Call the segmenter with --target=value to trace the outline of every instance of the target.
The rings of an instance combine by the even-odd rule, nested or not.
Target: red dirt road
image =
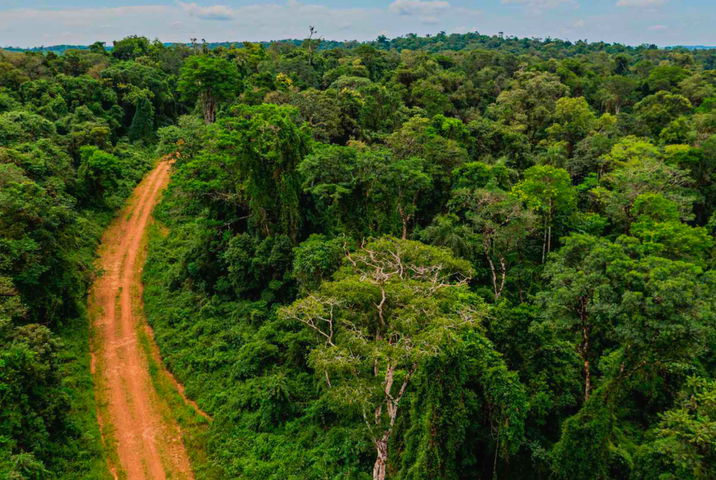
[[[187,453],[183,445],[181,432],[168,407],[156,392],[150,376],[146,350],[140,343],[139,329],[147,328],[142,314],[141,301],[142,288],[141,273],[144,262],[145,235],[152,211],[168,182],[171,164],[170,160],[162,160],[139,185],[125,208],[104,234],[100,253],[99,266],[104,272],[95,282],[90,293],[89,307],[93,326],[92,345],[93,349],[92,362],[97,391],[99,421],[104,439],[110,450],[110,468],[115,478],[131,480],[194,479]]]

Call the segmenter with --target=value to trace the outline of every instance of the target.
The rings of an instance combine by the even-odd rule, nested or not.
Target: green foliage
[[[295,239],[302,222],[299,206],[300,182],[296,170],[298,164],[310,148],[309,137],[305,127],[295,123],[296,112],[293,108],[263,105],[255,107],[239,107],[233,110],[231,115],[220,122],[218,148],[221,155],[227,155],[229,163],[237,173],[240,181],[244,182],[252,222],[256,229],[266,235],[279,232],[284,233]]]
[[[555,139],[566,142],[571,149],[588,135],[596,125],[596,117],[583,97],[575,98],[562,97],[557,101],[555,109],[555,117],[556,123],[548,129],[549,135]]]
[[[528,407],[525,391],[514,372],[510,372],[492,344],[480,332],[470,332],[459,346],[453,347],[431,362],[426,370],[431,373],[420,375],[415,379],[416,395],[412,396],[407,414],[410,420],[403,423],[406,432],[399,431],[404,452],[398,476],[407,479],[438,478],[469,478],[469,472],[486,477],[501,473],[495,460],[499,457],[506,460],[518,450],[523,440],[525,419]],[[489,411],[488,418],[481,418],[479,422],[470,421],[484,407]],[[481,451],[470,447],[478,442],[486,447]]]
[[[426,199],[433,182],[430,165],[421,157],[401,158],[387,148],[378,148],[319,146],[315,153],[305,158],[298,167],[304,178],[304,189],[314,195],[321,204],[326,206],[325,225],[348,234],[358,233],[379,232],[407,236],[418,211],[422,200]]]
[[[684,171],[666,164],[659,158],[648,157],[639,155],[629,160],[621,167],[609,173],[602,178],[601,185],[593,189],[592,193],[597,201],[602,204],[604,213],[617,225],[621,226],[628,232],[630,226],[635,219],[634,205],[638,198],[645,194],[659,194],[663,196],[677,207],[681,218],[686,219],[690,218],[694,198],[693,194],[687,187],[689,180],[688,174]]]
[[[651,440],[640,448],[636,461],[637,471],[635,478],[641,479],[657,477],[665,479],[705,479],[713,476],[716,463],[714,445],[716,444],[714,418],[716,414],[716,398],[714,394],[714,381],[692,376],[687,382],[674,408],[663,413],[659,422],[649,433]]]
[[[559,78],[553,74],[545,72],[526,72],[515,77],[512,88],[501,92],[492,110],[494,116],[517,128],[522,131],[531,139],[542,138],[546,131],[546,127],[553,123],[557,101],[568,94],[568,87],[561,83]]]
[[[339,267],[345,250],[348,246],[346,238],[338,237],[331,239],[319,234],[314,234],[295,248],[292,272],[300,287],[305,293],[317,288],[323,280],[327,280]]]
[[[139,140],[150,140],[154,133],[153,123],[154,111],[152,104],[145,96],[137,100],[135,112],[128,130],[128,135],[130,139],[134,141]]]
[[[570,176],[566,170],[547,165],[531,167],[524,172],[524,179],[513,188],[513,193],[525,203],[527,207],[539,214],[543,220],[543,234],[542,261],[544,262],[547,254],[552,251],[552,231],[555,221],[560,221],[564,222],[566,217],[573,213],[576,206],[576,191],[572,185]]]
[[[134,36],[130,36],[121,40],[113,42],[112,56],[121,60],[131,60],[145,55],[149,52],[150,44],[149,40],[145,37]]]
[[[119,159],[113,155],[102,151],[95,147],[86,146],[81,149],[81,161],[78,171],[78,180],[82,190],[87,193],[82,195],[89,200],[103,199],[104,195],[117,187],[118,181],[122,175],[122,168]]]
[[[206,124],[214,122],[216,118],[216,111],[219,103],[229,99],[239,90],[239,73],[235,63],[223,58],[203,55],[189,57],[183,64],[177,86],[179,93],[187,100],[194,100],[200,104]]]
[[[658,135],[671,121],[675,120],[680,116],[689,112],[692,108],[691,102],[684,96],[663,91],[660,91],[655,94],[645,98],[635,105],[635,110],[640,116],[654,135]]]
[[[176,125],[165,127],[158,129],[156,133],[159,138],[157,149],[158,155],[166,155],[178,153],[179,158],[191,158],[197,154],[205,147],[208,142],[208,138],[209,130],[201,120],[192,116],[180,116]]]
[[[689,76],[689,73],[684,69],[679,66],[673,65],[661,65],[652,69],[647,79],[648,87],[654,92],[662,90],[670,90],[678,85],[683,80]]]
[[[4,113],[0,115],[0,146],[8,146],[14,143],[18,143],[25,142],[44,137],[51,137],[55,132],[54,125],[49,121],[41,116],[25,111],[18,110]]]
[[[514,191],[517,196],[524,200],[528,207],[542,214],[551,218],[559,214],[569,213],[575,206],[575,193],[568,174],[565,170],[547,166],[534,166],[524,172],[524,180],[515,186]]]
[[[49,458],[51,437],[63,433],[57,428],[62,426],[68,401],[61,388],[57,362],[58,342],[46,327],[38,325],[30,325],[14,328],[10,326],[9,318],[5,317],[2,321],[2,355],[0,359],[3,374],[0,380],[0,388],[3,392],[0,438],[4,439],[3,446],[9,452],[31,452],[30,457]],[[12,469],[21,469],[26,467],[16,464]],[[39,462],[32,468],[40,468],[43,464]],[[28,465],[34,462],[27,460]]]
[[[564,422],[561,440],[554,446],[551,459],[555,473],[559,478],[581,480],[610,478],[612,472],[617,473],[625,465],[620,465],[619,453],[612,450],[611,439],[614,420],[607,409],[589,405],[583,409],[576,415]]]

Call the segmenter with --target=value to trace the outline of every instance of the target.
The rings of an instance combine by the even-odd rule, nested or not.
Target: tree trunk
[[[589,327],[585,325],[582,328],[582,337],[583,335],[581,353],[583,361],[584,376],[585,380],[584,395],[585,404],[588,401],[591,393],[591,370],[589,358],[590,344],[590,340]]]
[[[504,257],[499,257],[500,263],[500,272],[499,283],[498,280],[497,269],[492,259],[487,251],[486,251],[485,255],[489,265],[491,272],[492,281],[493,285],[494,297],[495,301],[499,300],[500,297],[505,285],[506,279],[506,265]]]
[[[553,199],[550,198],[549,203],[548,229],[547,236],[547,252],[548,256],[551,251],[552,245],[551,247],[552,239],[552,227],[554,215],[554,210]]]
[[[216,118],[216,102],[213,96],[207,92],[202,95],[201,101],[204,120],[206,124],[210,124],[215,122]]]
[[[504,257],[500,257],[500,268],[501,278],[499,288],[497,292],[496,299],[497,300],[500,298],[501,294],[504,289],[506,280],[506,262]]]
[[[547,255],[551,252],[552,223],[553,217],[552,206],[552,202],[550,199],[550,209],[545,217],[544,232],[542,254],[542,263],[545,264]]]
[[[543,236],[542,257],[542,262],[544,265],[546,258],[547,238],[547,220],[545,217],[545,221],[543,231]]]
[[[581,333],[582,339],[578,351],[583,362],[584,386],[584,402],[586,403],[589,399],[591,392],[591,367],[590,363],[591,333],[591,326],[589,322],[588,307],[588,298],[583,296],[580,300],[579,308],[578,312],[581,325]]]
[[[408,231],[408,224],[412,217],[412,214],[404,214],[405,210],[401,207],[398,207],[398,212],[401,219],[402,225],[402,239],[405,240],[407,239]]]
[[[414,217],[412,213],[405,213],[405,209],[402,207],[398,207],[398,215],[400,215],[400,220],[403,225],[403,234],[402,239],[407,241],[408,237],[408,223],[410,223],[410,219]]]
[[[489,253],[489,246],[485,245],[484,251],[486,259],[490,268],[494,294],[495,302],[499,299],[500,294],[498,290],[497,272],[493,261]]]
[[[375,441],[376,453],[377,453],[373,471],[373,480],[385,480],[386,476],[386,472],[388,455],[388,439],[385,434],[383,437]]]
[[[585,403],[588,401],[591,393],[591,377],[590,364],[589,359],[584,359],[584,366],[585,384],[584,399]]]
[[[418,365],[414,363],[405,376],[398,392],[394,395],[391,393],[394,382],[395,366],[388,363],[384,380],[384,389],[386,413],[388,417],[388,423],[387,427],[379,438],[374,438],[374,444],[376,448],[376,458],[373,471],[373,480],[384,480],[386,475],[388,456],[388,446],[397,416],[399,403],[405,393],[410,380]],[[382,422],[383,410],[383,405],[381,402],[376,408],[374,414],[374,421],[376,426],[380,426]]]

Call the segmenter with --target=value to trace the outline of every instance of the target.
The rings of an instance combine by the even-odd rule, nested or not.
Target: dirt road
[[[110,467],[115,478],[131,480],[194,479],[187,454],[182,441],[181,432],[169,409],[156,392],[149,371],[146,349],[140,343],[140,329],[147,328],[142,312],[142,297],[141,272],[145,257],[145,235],[152,211],[169,179],[170,161],[162,160],[139,185],[125,208],[104,234],[99,261],[103,273],[93,285],[90,296],[89,307],[93,325],[92,346],[92,366],[97,389],[99,420],[105,441],[110,447]]]

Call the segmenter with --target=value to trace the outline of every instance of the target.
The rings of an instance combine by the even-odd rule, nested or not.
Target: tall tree
[[[546,165],[539,165],[527,169],[524,173],[524,179],[513,188],[513,192],[525,202],[527,206],[542,216],[543,222],[543,237],[542,260],[543,264],[546,258],[552,249],[552,231],[555,220],[559,215],[567,215],[573,212],[576,207],[576,191],[571,182],[571,178],[566,170]]]
[[[461,211],[468,223],[479,237],[485,260],[489,266],[495,302],[499,300],[505,287],[509,268],[509,261],[514,259],[514,254],[533,230],[537,219],[535,215],[524,207],[519,199],[507,192],[497,189],[490,189],[485,188],[476,190],[460,189],[455,192],[450,202],[450,208],[455,211]]]
[[[316,333],[320,342],[310,351],[309,362],[324,378],[329,391],[341,404],[357,406],[376,451],[373,480],[382,480],[386,478],[389,447],[401,404],[414,375],[428,359],[435,357],[450,344],[459,341],[461,331],[477,327],[486,310],[480,299],[469,292],[465,284],[472,273],[468,262],[454,258],[445,250],[411,241],[383,238],[372,242],[348,257],[332,282],[324,282],[316,292],[281,310],[280,316],[286,320],[301,322]]]
[[[306,125],[298,122],[298,111],[294,108],[267,104],[253,107],[242,106],[235,109],[231,115],[221,120],[218,131],[218,154],[227,171],[234,174],[226,187],[228,192],[236,192],[236,185],[230,183],[240,181],[245,185],[246,197],[251,215],[250,222],[265,236],[280,233],[287,234],[295,241],[298,236],[302,216],[299,207],[301,185],[297,169],[298,164],[310,150],[309,135]]]
[[[589,399],[593,385],[592,366],[599,355],[595,353],[595,343],[604,341],[604,337],[613,326],[617,312],[615,305],[618,301],[618,295],[608,274],[608,267],[613,262],[624,261],[625,257],[621,249],[604,240],[586,235],[572,235],[566,239],[565,244],[553,257],[545,269],[545,276],[548,282],[547,288],[540,296],[541,303],[544,307],[545,318],[557,324],[560,329],[566,329],[577,336],[576,348],[583,365],[583,393],[585,404]]]
[[[238,69],[235,63],[223,58],[206,55],[195,55],[187,59],[182,67],[177,86],[179,92],[185,100],[198,102],[200,106],[206,123],[213,123],[216,119],[217,110],[219,103],[229,100],[240,90],[240,79]]]

